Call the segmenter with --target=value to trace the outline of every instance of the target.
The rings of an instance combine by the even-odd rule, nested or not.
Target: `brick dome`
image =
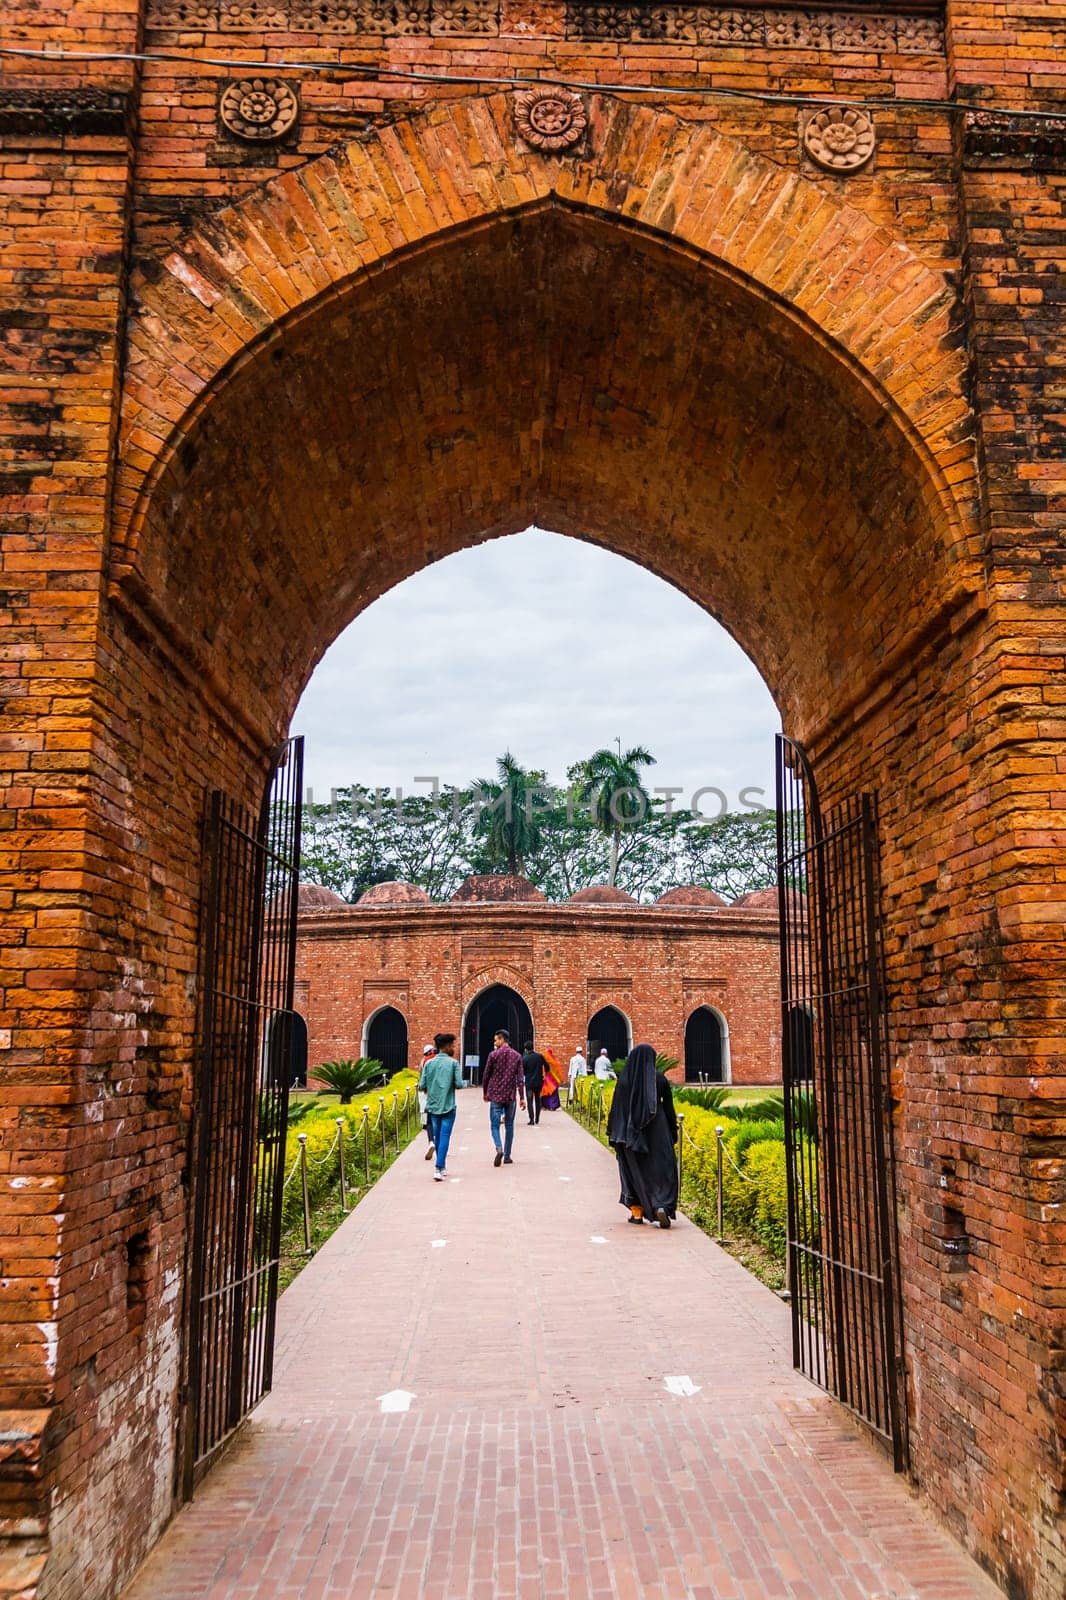
[[[503,902],[544,901],[545,897],[525,876],[505,874],[472,874],[465,879],[451,899],[456,902]]]
[[[410,906],[431,904],[431,898],[422,887],[404,880],[390,880],[370,886],[360,897],[357,903],[360,907],[374,908],[380,906]]]
[[[623,904],[632,905],[637,903],[632,895],[616,887],[604,884],[586,886],[569,897],[569,904]]]
[[[297,911],[302,912],[325,910],[348,904],[341,895],[323,886],[311,883],[300,883],[297,895]]]
[[[779,890],[775,887],[752,891],[734,901],[734,907],[753,910],[778,910],[780,905]],[[791,893],[793,901],[801,910],[806,907],[806,896],[794,890]]]
[[[725,907],[728,903],[725,899],[709,888],[693,885],[674,887],[658,897],[654,904],[661,906],[692,907],[701,908]]]

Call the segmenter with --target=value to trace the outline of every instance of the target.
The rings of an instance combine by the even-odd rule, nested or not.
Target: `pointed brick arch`
[[[604,97],[591,97],[591,154],[559,157],[519,149],[512,133],[510,96],[498,94],[458,101],[415,115],[283,175],[200,224],[139,289],[140,311],[131,335],[112,571],[119,578],[130,570],[150,488],[224,376],[296,318],[351,283],[460,230],[527,209],[554,205],[595,212],[711,261],[785,307],[888,403],[930,472],[943,536],[962,555],[971,518],[975,467],[955,295],[947,279],[866,215],[817,184],[762,157],[703,123]]]

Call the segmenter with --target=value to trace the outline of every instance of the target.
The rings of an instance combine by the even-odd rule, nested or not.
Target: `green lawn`
[[[783,1100],[783,1090],[780,1085],[760,1086],[729,1087],[725,1103],[741,1105],[769,1098]]]

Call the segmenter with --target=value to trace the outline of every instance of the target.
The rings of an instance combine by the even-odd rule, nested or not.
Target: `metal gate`
[[[229,1434],[271,1387],[288,1093],[299,1020],[292,1011],[301,811],[303,740],[297,738],[284,747],[258,817],[217,792],[211,797],[207,827],[208,882],[204,918],[200,1060],[192,1141],[192,1216],[182,1468],[186,1498]]]
[[[899,1290],[896,1216],[875,801],[869,793],[844,801],[823,816],[811,767],[800,745],[779,736],[777,752],[778,879],[781,910],[782,1019],[789,1218],[788,1258],[794,1365],[853,1411],[890,1447],[897,1471],[907,1465],[906,1412]]]

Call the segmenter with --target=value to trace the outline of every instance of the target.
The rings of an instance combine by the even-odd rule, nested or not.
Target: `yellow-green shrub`
[[[309,1201],[314,1210],[339,1179],[339,1150],[331,1150],[337,1135],[337,1117],[344,1117],[348,1173],[358,1177],[364,1159],[362,1130],[365,1106],[371,1131],[370,1154],[373,1167],[381,1168],[381,1099],[383,1095],[386,1148],[395,1151],[397,1120],[401,1146],[407,1142],[407,1123],[404,1116],[405,1095],[411,1091],[411,1133],[420,1125],[414,1095],[419,1075],[409,1070],[394,1074],[386,1086],[359,1097],[346,1107],[329,1098],[309,1112],[287,1133],[284,1163],[285,1176],[293,1175],[284,1192],[282,1211],[283,1225],[292,1225],[302,1214],[302,1191],[300,1175],[293,1168],[299,1160],[300,1135],[306,1135]]]

